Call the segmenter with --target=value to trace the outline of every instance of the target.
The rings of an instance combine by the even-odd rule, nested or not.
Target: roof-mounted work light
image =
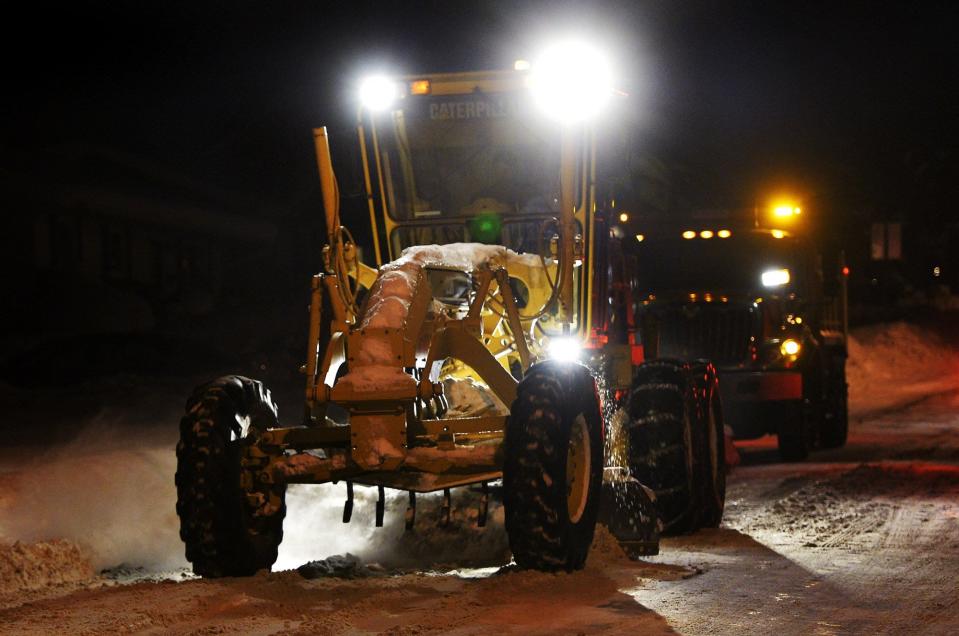
[[[398,91],[396,83],[392,80],[384,76],[371,76],[362,81],[359,88],[359,95],[360,101],[363,107],[373,112],[383,111],[391,106],[398,96]]]
[[[578,40],[564,40],[546,48],[531,66],[530,87],[536,102],[550,117],[565,123],[574,123],[587,120],[601,111],[612,95],[613,88],[612,73],[608,59],[600,50],[585,42]]]

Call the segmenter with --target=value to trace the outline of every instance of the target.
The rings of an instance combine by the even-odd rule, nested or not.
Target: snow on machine
[[[371,79],[362,86],[358,136],[376,269],[364,265],[350,233],[341,225],[340,202],[325,129],[316,129],[315,139],[329,237],[324,272],[313,277],[305,376],[305,409],[302,421],[281,425],[269,391],[260,382],[239,376],[221,378],[195,389],[182,420],[176,480],[182,539],[195,572],[204,576],[250,575],[273,564],[280,544],[288,484],[345,483],[344,522],[351,517],[354,484],[378,488],[376,523],[382,525],[386,487],[409,492],[407,527],[414,529],[417,493],[443,492],[442,523],[449,521],[451,489],[468,486],[481,490],[478,525],[486,524],[489,484],[501,480],[506,530],[514,559],[521,567],[569,571],[584,567],[598,518],[634,554],[657,552],[659,532],[681,532],[720,524],[725,496],[722,413],[716,373],[710,362],[643,358],[635,336],[633,275],[622,267],[622,233],[612,231],[617,211],[597,171],[596,113],[613,91],[591,48],[541,59],[532,69]],[[542,115],[541,108],[552,109],[560,121]]]

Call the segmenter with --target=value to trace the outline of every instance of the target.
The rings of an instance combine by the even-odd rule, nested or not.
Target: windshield
[[[704,291],[757,293],[767,291],[762,282],[763,273],[772,270],[789,269],[790,283],[779,289],[795,289],[801,281],[802,269],[798,242],[794,238],[786,237],[778,239],[769,234],[757,232],[744,232],[722,239],[717,237],[708,239],[659,238],[648,236],[634,248],[638,257],[637,276],[640,290],[645,293]]]
[[[402,107],[377,119],[380,159],[390,216],[401,225],[390,238],[396,249],[415,244],[467,241],[502,244],[520,251],[536,251],[536,245],[524,245],[539,236],[542,221],[555,215],[558,209],[560,165],[558,130],[530,112],[524,93],[478,93],[405,98]]]

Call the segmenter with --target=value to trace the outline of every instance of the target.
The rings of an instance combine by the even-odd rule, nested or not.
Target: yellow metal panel
[[[374,486],[378,485],[421,493],[437,492],[444,489],[494,481],[502,477],[501,471],[490,471],[465,475],[464,474],[450,473],[439,475],[428,473],[408,471],[396,471],[398,472],[381,473],[377,472],[363,475],[353,478],[354,483],[362,485]]]
[[[389,414],[377,413],[351,412],[350,424],[352,449],[351,458],[360,468],[367,470],[396,470],[402,464],[406,454],[406,413],[404,408]]]
[[[505,430],[506,416],[484,416],[478,417],[455,418],[430,420],[420,420],[427,434],[434,435],[445,433],[459,434],[464,433],[475,433],[495,431],[501,431]]]

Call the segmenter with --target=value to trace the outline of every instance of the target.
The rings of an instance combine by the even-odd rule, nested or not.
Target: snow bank
[[[125,563],[170,570],[186,567],[183,546],[178,535],[178,521],[175,510],[176,493],[174,484],[176,427],[172,424],[164,430],[152,433],[118,428],[103,420],[96,420],[73,442],[38,456],[18,470],[13,492],[0,514],[0,541],[29,543],[66,539],[78,545],[96,570]]]
[[[95,574],[90,562],[75,543],[64,539],[30,544],[18,542],[11,545],[0,545],[0,600],[24,591],[37,590],[48,587],[90,581]]]
[[[922,327],[902,322],[858,328],[852,331],[849,340],[849,358],[847,362],[850,413],[854,415],[901,406],[924,396],[959,388],[959,356],[954,346],[945,342],[934,332]]]

